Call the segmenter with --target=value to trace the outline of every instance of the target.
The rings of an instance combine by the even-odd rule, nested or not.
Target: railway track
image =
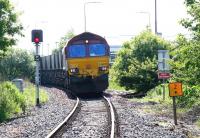
[[[112,104],[110,100],[104,96],[99,96],[101,97],[87,99],[83,98],[79,99],[77,96],[77,101],[73,109],[70,113],[65,119],[65,120],[58,125],[46,138],[65,137],[94,137],[102,137],[115,138],[116,136],[116,119],[114,109]]]

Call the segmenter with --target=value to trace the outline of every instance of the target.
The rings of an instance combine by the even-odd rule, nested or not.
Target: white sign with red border
[[[159,72],[158,75],[158,79],[169,79],[171,76],[169,72]]]

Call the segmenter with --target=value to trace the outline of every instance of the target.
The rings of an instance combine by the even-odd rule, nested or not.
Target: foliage
[[[0,122],[8,118],[12,117],[12,115],[19,113],[23,110],[25,110],[25,107],[26,105],[24,96],[20,93],[18,89],[12,83],[8,82],[3,82],[5,83],[0,84]]]
[[[185,3],[187,7],[187,12],[190,16],[189,18],[183,19],[179,22],[183,25],[183,26],[191,31],[194,37],[194,39],[199,40],[200,40],[200,1],[198,0],[185,0]]]
[[[199,102],[200,94],[200,86],[191,86],[183,85],[183,89],[184,95],[182,96],[178,96],[177,99],[177,105],[183,109],[185,108],[186,109],[200,105],[200,100]],[[169,93],[168,84],[165,84],[165,99],[163,102],[163,85],[159,85],[149,91],[148,91],[147,95],[143,98],[143,101],[149,101],[161,103],[168,104],[172,104],[172,99],[169,95]]]
[[[191,86],[183,85],[183,89],[184,95],[182,96],[178,96],[177,99],[177,105],[182,108],[188,109],[192,107],[194,107],[200,105],[200,100],[199,102],[200,95],[199,90],[200,92],[200,86]],[[172,104],[172,98],[170,97],[169,96],[168,86],[166,84],[165,87],[165,101],[163,101],[163,89],[162,85],[159,85],[152,89],[151,89],[143,99],[143,101],[149,101],[161,103],[168,104]]]
[[[185,108],[189,108],[193,106],[193,105],[197,105],[200,104],[198,101],[199,101],[200,95],[200,84],[199,86],[200,80],[200,65],[199,61],[200,55],[200,44],[195,40],[187,40],[184,36],[180,35],[177,38],[176,44],[176,48],[171,52],[172,58],[173,56],[171,63],[170,61],[173,77],[170,79],[173,81],[182,82],[184,87],[183,92],[184,92],[184,96],[178,97],[177,100],[178,105]]]
[[[200,43],[196,41],[192,40],[187,40],[181,36],[183,38],[178,38],[177,43],[178,43],[178,47],[173,52],[172,51],[173,59],[171,63],[173,76],[173,79],[178,81],[186,83],[186,84],[191,86],[194,85],[199,85],[200,81],[200,65],[199,61],[200,55]]]
[[[182,107],[187,107],[191,108],[192,106],[199,105],[200,103],[198,99],[200,98],[200,86],[185,86],[183,92],[184,90],[184,96],[178,97],[177,103]]]
[[[143,98],[143,101],[154,102],[166,104],[172,104],[172,101],[170,97],[169,98],[168,84],[166,84],[164,85],[165,87],[165,100],[163,101],[163,84],[159,85],[149,91],[148,91],[147,95]]]
[[[63,47],[65,47],[68,41],[75,36],[74,31],[75,30],[71,29],[66,33],[67,34],[62,37],[61,38],[59,43],[58,44],[58,48],[53,50],[52,54],[53,53],[55,53],[63,49]]]
[[[34,75],[34,64],[33,55],[30,55],[27,51],[20,49],[16,49],[10,48],[7,52],[7,56],[3,58],[0,62],[0,73],[2,77],[6,80],[11,80],[15,78],[27,78],[32,79]]]
[[[183,107],[190,107],[197,104],[200,104],[198,99],[200,95],[200,61],[199,63],[200,55],[200,1],[196,0],[185,0],[185,4],[187,8],[187,12],[190,16],[189,18],[183,19],[182,19],[180,23],[191,32],[193,36],[192,35],[191,39],[187,39],[182,35],[178,36],[176,41],[174,50],[171,52],[172,58],[173,56],[171,63],[173,78],[171,79],[174,81],[178,81],[183,83],[185,87],[184,88],[184,96],[178,98],[178,103]]]
[[[19,23],[18,22],[18,15],[19,14],[15,13],[14,8],[11,4],[9,0],[0,0],[0,60],[4,55],[5,57],[5,52],[6,52],[8,47],[14,45],[16,43],[16,39],[15,34],[17,34],[22,36],[21,30],[23,29],[22,25]]]
[[[112,90],[120,90],[124,91],[125,89],[124,88],[119,86],[116,82],[110,79],[109,82],[109,88],[107,89]]]
[[[35,93],[36,95],[35,90],[35,86],[29,83],[26,85],[28,85],[24,90],[23,94],[24,94],[26,101],[27,106],[32,106],[36,104],[35,96],[36,98]],[[48,101],[48,97],[46,91],[42,89],[41,88],[39,93],[40,95],[40,103],[44,103]]]
[[[12,117],[17,114],[21,113],[23,111],[24,113],[27,108],[36,104],[35,95],[35,88],[32,84],[28,83],[26,88],[25,88],[23,93],[19,92],[15,85],[14,85],[10,82],[4,82],[0,84],[0,122]],[[48,98],[48,97],[45,91],[41,89],[40,92],[40,103],[44,103],[47,102]]]
[[[190,16],[190,18],[182,19],[180,23],[186,28],[188,28],[192,33],[194,37],[190,40],[188,40],[180,34],[177,38],[176,44],[177,48],[172,52],[174,57],[173,58],[172,66],[173,68],[173,72],[174,76],[173,79],[179,81],[184,82],[185,84],[190,86],[199,85],[200,79],[200,65],[199,61],[200,55],[200,9],[200,1],[194,0],[185,0],[185,3],[187,8],[187,12]]]
[[[134,38],[130,41],[123,44],[122,48],[119,52],[116,59],[111,71],[112,76],[114,76],[114,80],[121,86],[125,87],[125,89],[134,89],[138,92],[143,92],[145,93],[159,84],[159,80],[157,78],[157,50],[168,49],[169,49],[170,45],[170,44],[159,37],[155,35],[154,35],[148,30],[143,32],[139,35]]]

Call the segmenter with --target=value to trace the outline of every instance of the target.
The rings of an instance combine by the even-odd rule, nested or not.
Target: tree
[[[157,75],[157,50],[168,49],[169,49],[170,45],[170,44],[159,37],[153,34],[148,30],[143,32],[128,42],[124,43],[121,50],[119,52],[117,56],[116,62],[114,64],[112,70],[113,70],[112,75],[116,77],[114,78],[120,85],[125,87],[127,89],[134,89],[138,92],[146,93],[146,92],[159,84],[159,81]]]
[[[0,0],[0,57],[1,59],[4,55],[5,57],[5,53],[7,50],[7,48],[11,46],[16,44],[16,40],[17,40],[15,37],[16,34],[23,36],[21,32],[21,31],[23,28],[21,24],[19,23],[18,22],[18,14],[14,11],[14,7],[11,4],[9,0]]]
[[[199,40],[200,40],[200,1],[198,0],[185,0],[185,3],[187,8],[187,12],[190,16],[189,18],[183,19],[179,22],[186,28],[190,30],[188,31],[191,31],[193,35],[194,39]]]
[[[22,78],[26,78],[33,79],[34,73],[34,62],[33,55],[32,55],[25,50],[19,49],[17,49],[9,48],[7,52],[5,57],[0,61],[0,75],[6,80],[11,80],[18,77]]]
[[[55,53],[61,50],[61,48],[62,50],[64,46],[65,47],[68,41],[75,36],[74,31],[75,30],[71,29],[66,33],[67,34],[62,37],[61,38],[58,44],[58,48],[54,49],[52,53]]]
[[[177,101],[179,105],[186,106],[190,107],[195,105],[195,102],[200,100],[196,100],[196,99],[200,98],[200,92],[199,94],[200,86],[200,61],[199,63],[200,55],[200,1],[198,0],[185,0],[185,4],[187,8],[187,13],[191,16],[188,18],[183,19],[179,22],[192,33],[192,37],[190,39],[186,39],[182,34],[178,36],[175,44],[176,48],[171,52],[172,56],[173,56],[171,64],[173,76],[172,80],[182,82],[184,85],[184,96],[179,97],[178,96]],[[196,103],[199,105],[199,102]]]
[[[183,82],[190,86],[194,85],[198,85],[200,82],[200,66],[199,62],[200,54],[200,8],[200,1],[198,0],[185,0],[185,4],[187,8],[187,12],[190,16],[190,18],[182,19],[180,23],[186,28],[187,28],[192,32],[193,36],[190,40],[185,38],[182,34],[177,37],[176,43],[176,47],[178,47],[172,52],[173,58],[173,62],[171,63],[173,68],[173,79]]]

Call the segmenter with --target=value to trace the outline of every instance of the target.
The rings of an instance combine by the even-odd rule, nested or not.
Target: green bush
[[[19,113],[25,112],[26,108],[32,106],[36,104],[35,95],[35,86],[29,83],[26,85],[28,85],[27,88],[25,88],[23,93],[19,92],[15,85],[14,85],[10,82],[4,82],[0,84],[0,122],[1,122],[12,117],[16,114],[21,114]],[[41,89],[40,90],[40,103],[45,103],[48,99],[48,97],[45,91]]]
[[[173,78],[171,78],[175,81],[182,82],[187,85],[192,86],[199,85],[200,83],[200,66],[199,62],[200,56],[200,41],[188,40],[184,37],[185,36],[179,35],[176,42],[177,43],[176,48],[172,51],[171,52],[172,57],[173,56],[171,63],[170,61],[171,71],[172,75],[173,73]]]
[[[33,54],[27,51],[22,49],[11,48],[10,47],[6,53],[7,55],[1,60],[0,61],[0,73],[1,79],[6,80],[12,80],[16,78],[28,78],[29,80],[33,80],[34,76],[35,63],[33,57],[34,57]]]
[[[160,84],[157,75],[157,60],[158,50],[170,49],[170,43],[169,43],[161,38],[153,34],[151,31],[148,30],[143,32],[128,42],[124,43],[121,50],[118,52],[117,57],[113,65],[111,70],[111,74],[115,81],[121,86],[128,90],[133,89],[137,91],[135,92],[141,92],[145,94],[148,91],[156,86]]]
[[[200,105],[199,99],[200,97],[200,86],[192,86],[188,87],[190,86],[185,86],[183,89],[184,95],[177,98],[177,103],[182,107],[186,107],[191,108],[193,106]]]
[[[5,82],[1,84],[0,85],[0,122],[6,119],[11,117],[14,113],[15,114],[22,112],[24,109],[25,111],[26,104],[24,96],[19,91],[16,87],[16,86],[9,82]]]

